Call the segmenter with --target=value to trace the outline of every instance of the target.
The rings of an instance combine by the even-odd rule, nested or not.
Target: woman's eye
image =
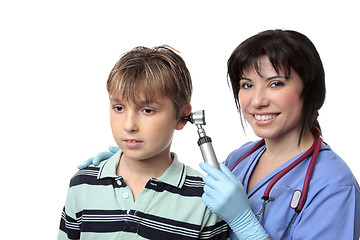
[[[249,89],[253,86],[252,85],[251,83],[242,83],[240,86],[240,88],[245,89]]]
[[[270,85],[270,87],[274,88],[278,88],[284,86],[285,85],[284,82],[280,81],[274,81],[276,82],[272,82]]]

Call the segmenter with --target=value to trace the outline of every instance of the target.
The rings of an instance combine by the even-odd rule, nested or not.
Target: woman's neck
[[[310,129],[305,129],[304,133],[301,139],[300,144],[299,143],[300,129],[298,134],[289,134],[285,136],[282,136],[278,138],[273,138],[265,139],[266,149],[265,153],[266,153],[268,159],[272,159],[274,160],[279,159],[283,159],[282,162],[287,159],[288,160],[296,156],[310,148],[314,141],[314,137]]]
[[[309,128],[304,132],[299,145],[300,130],[298,134],[292,134],[284,135],[275,139],[275,138],[265,138],[266,149],[264,153],[262,154],[253,171],[251,174],[247,188],[247,192],[250,192],[253,187],[260,181],[273,171],[279,167],[286,162],[300,154],[310,148],[314,141],[313,135]]]

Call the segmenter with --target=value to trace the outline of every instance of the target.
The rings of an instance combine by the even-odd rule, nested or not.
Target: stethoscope
[[[292,208],[296,211],[295,212],[290,221],[281,238],[279,239],[283,239],[286,233],[292,224],[296,216],[300,213],[303,208],[306,201],[310,179],[313,171],[318,154],[319,154],[322,141],[321,131],[318,128],[314,127],[312,131],[315,138],[314,142],[310,148],[302,155],[292,163],[288,166],[279,172],[270,182],[266,188],[263,195],[261,199],[264,200],[260,213],[262,216],[261,220],[261,224],[264,225],[265,212],[266,208],[266,204],[270,201],[274,200],[274,198],[270,197],[270,192],[272,188],[282,177],[299,164],[305,159],[312,155],[312,157],[306,173],[305,178],[303,185],[302,191],[298,190],[294,191],[291,199],[290,206]],[[246,154],[241,157],[231,169],[232,172],[235,169],[237,165],[251,154],[265,144],[265,140],[263,138],[249,150]]]

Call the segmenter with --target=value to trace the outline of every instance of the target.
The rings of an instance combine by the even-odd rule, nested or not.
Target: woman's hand
[[[204,189],[204,193],[202,197],[203,201],[213,213],[217,214],[221,218],[228,223],[231,228],[239,239],[265,239],[269,237],[256,218],[250,207],[246,193],[243,186],[239,180],[234,176],[230,170],[221,163],[220,164],[221,171],[220,171],[206,163],[200,163],[200,167],[209,175],[203,177],[205,184]]]
[[[88,159],[85,162],[78,166],[79,169],[83,169],[91,165],[92,164],[95,166],[97,166],[100,162],[109,158],[113,156],[116,152],[120,150],[120,148],[116,146],[108,146],[109,152],[101,152],[96,155],[95,156]]]

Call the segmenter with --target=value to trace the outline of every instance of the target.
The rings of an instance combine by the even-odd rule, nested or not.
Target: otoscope
[[[198,141],[198,145],[200,148],[204,161],[205,162],[216,168],[220,170],[219,164],[212,145],[212,141],[211,138],[206,135],[205,130],[201,126],[206,125],[205,118],[205,112],[204,110],[200,110],[195,112],[194,112],[189,115],[182,118],[182,120],[184,120],[188,121],[197,126],[197,130],[199,137]]]

